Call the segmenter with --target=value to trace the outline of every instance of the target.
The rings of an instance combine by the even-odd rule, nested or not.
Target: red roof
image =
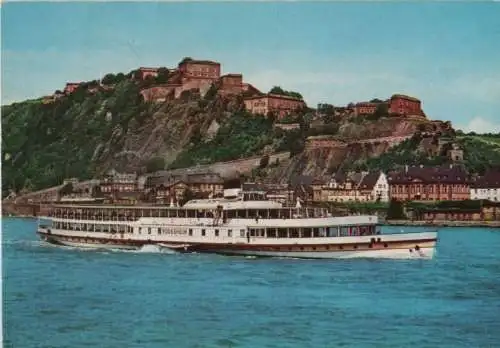
[[[485,189],[497,188],[500,189],[500,170],[492,169],[491,169],[486,172],[484,176],[478,178],[473,184],[473,188],[480,189],[484,188]]]
[[[408,184],[416,181],[420,181],[426,184],[438,183],[457,184],[464,184],[469,183],[469,175],[463,167],[459,166],[445,166],[430,167],[420,166],[413,166],[409,167],[405,170],[391,173],[388,178],[389,184]]]
[[[361,181],[359,185],[359,188],[365,190],[373,190],[373,189],[378,181],[379,178],[381,174],[380,170],[375,172],[371,172],[364,176]]]

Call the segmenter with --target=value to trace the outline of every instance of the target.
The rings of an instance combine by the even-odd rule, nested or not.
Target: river
[[[35,219],[2,218],[2,240],[4,303],[3,330],[5,347],[73,347],[350,347],[492,347],[500,345],[500,230],[476,228],[440,228],[436,259],[430,260],[319,260],[259,259],[191,254],[165,254],[156,252],[88,251],[46,245],[37,240]],[[423,229],[403,227],[406,231]],[[400,227],[384,227],[388,231]]]

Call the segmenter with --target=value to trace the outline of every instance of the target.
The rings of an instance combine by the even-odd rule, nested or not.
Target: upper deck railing
[[[104,220],[117,221],[135,221],[143,217],[170,218],[241,218],[264,219],[292,219],[325,218],[331,216],[325,208],[291,208],[245,209],[236,209],[217,211],[217,209],[195,209],[172,207],[144,206],[110,206],[60,205],[53,205],[47,208],[47,217],[72,220],[93,220],[100,221]]]

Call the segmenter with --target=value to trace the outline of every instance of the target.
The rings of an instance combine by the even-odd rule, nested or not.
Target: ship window
[[[230,228],[227,232],[228,237],[232,237],[232,231]]]
[[[310,238],[312,233],[312,229],[310,228],[303,228],[302,235],[302,237],[306,238]]]
[[[289,231],[289,237],[292,238],[298,238],[299,236],[299,232],[298,228],[290,228]]]
[[[189,232],[189,236],[192,236],[193,235],[193,231],[194,230],[190,229],[187,231]]]
[[[270,238],[276,238],[277,236],[277,229],[273,228],[268,228],[267,231],[267,236]]]
[[[219,230],[217,229],[216,228],[214,233],[216,237],[219,236]]]
[[[201,230],[201,235],[204,236],[206,235],[206,230],[204,229]]]
[[[340,229],[340,236],[349,236],[349,227],[346,226],[342,226]]]
[[[285,228],[278,228],[277,233],[278,238],[287,238],[288,236],[288,230]]]
[[[319,228],[313,228],[313,237],[319,237]]]

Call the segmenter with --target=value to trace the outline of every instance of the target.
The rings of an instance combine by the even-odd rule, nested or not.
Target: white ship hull
[[[434,255],[434,248],[423,248],[418,252],[413,251],[411,252],[407,249],[372,250],[366,251],[353,251],[319,252],[270,252],[248,251],[235,251],[229,252],[222,249],[215,252],[215,253],[225,255],[265,257],[290,258],[319,259],[341,259],[364,258],[391,259],[432,259]]]
[[[41,240],[51,244],[64,246],[85,249],[113,249],[134,250],[138,248],[131,246],[125,245],[118,243],[94,243],[76,242],[70,241],[65,238],[52,237],[48,238],[42,235]]]
[[[265,244],[260,241],[245,243],[228,243],[198,242],[192,243],[179,241],[132,239],[106,239],[98,237],[88,237],[80,238],[74,234],[47,234],[44,230],[39,230],[40,238],[49,243],[77,248],[138,250],[147,246],[153,246],[159,250],[167,250],[173,252],[190,253],[190,252],[240,256],[322,259],[380,258],[385,259],[433,259],[436,241],[437,234],[431,232],[388,235],[377,235],[385,241],[370,246],[365,238],[357,238],[353,237],[343,238],[338,237],[323,239],[317,243],[295,244],[288,243],[278,244],[277,240],[269,241]]]

